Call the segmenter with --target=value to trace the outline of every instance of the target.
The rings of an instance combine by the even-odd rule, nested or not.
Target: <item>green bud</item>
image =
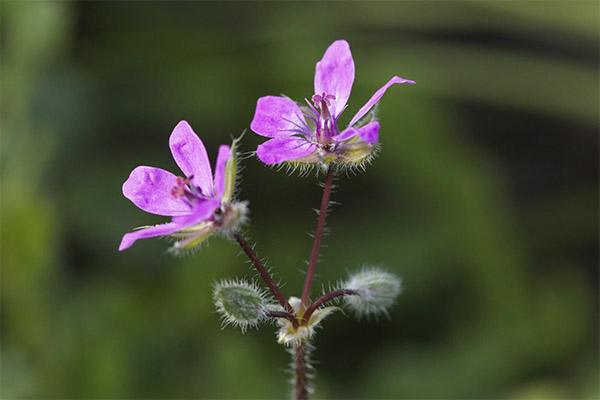
[[[356,314],[359,318],[365,316],[377,316],[381,314],[387,315],[387,311],[393,304],[396,298],[400,293],[402,289],[402,283],[401,279],[393,275],[378,268],[364,268],[360,272],[351,275],[348,281],[344,283],[343,287],[357,292],[357,295],[345,296],[344,300],[344,304]]]
[[[225,168],[225,186],[222,198],[222,202],[225,204],[230,202],[232,200],[233,194],[235,187],[237,168],[237,144],[242,137],[233,140],[231,147],[231,152],[232,156],[227,162]]]
[[[253,283],[249,283],[245,281],[236,281],[228,280],[216,283],[213,292],[213,298],[216,308],[223,320],[224,325],[231,324],[240,327],[243,333],[248,327],[256,327],[265,317],[265,306],[266,304],[264,292]]]

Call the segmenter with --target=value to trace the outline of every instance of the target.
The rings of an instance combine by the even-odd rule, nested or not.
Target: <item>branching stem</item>
[[[330,163],[327,173],[324,188],[318,220],[308,267],[301,299],[301,310],[305,310],[308,305],[317,263],[320,249],[323,232],[329,204],[333,178],[333,167]]]
[[[313,302],[306,310],[303,316],[303,320],[308,321],[315,310],[322,305],[327,302],[335,298],[340,296],[351,295],[357,295],[358,293],[357,291],[350,289],[338,289],[324,295]]]
[[[289,320],[292,324],[297,323],[296,317],[292,314],[288,312],[284,311],[267,311],[267,315],[271,317],[278,318],[284,318]]]

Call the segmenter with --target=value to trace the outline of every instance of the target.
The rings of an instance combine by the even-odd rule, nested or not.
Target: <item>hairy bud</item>
[[[213,298],[216,308],[223,320],[224,325],[231,324],[240,328],[243,332],[249,327],[256,327],[265,317],[265,308],[266,302],[264,292],[253,283],[249,283],[245,281],[229,281],[222,281],[216,284],[213,291]]]
[[[387,315],[387,311],[393,304],[396,298],[400,293],[402,289],[402,283],[401,279],[387,272],[375,267],[371,268],[365,268],[359,272],[350,276],[347,282],[343,283],[344,288],[356,291],[357,295],[347,296],[344,299],[344,304],[355,313],[357,317],[369,316],[377,316],[381,314]]]

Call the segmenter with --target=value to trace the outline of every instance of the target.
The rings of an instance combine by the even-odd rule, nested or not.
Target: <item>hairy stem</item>
[[[294,392],[295,400],[308,400],[308,366],[307,362],[308,352],[307,343],[303,342],[294,344],[294,351],[293,355],[294,361]]]
[[[295,316],[292,314],[288,312],[282,311],[267,311],[266,314],[271,317],[278,318],[284,318],[289,320],[292,324],[296,323],[297,324],[298,322]]]
[[[338,289],[324,295],[313,302],[306,310],[303,316],[304,321],[308,321],[315,310],[323,304],[337,297],[347,295],[355,295],[359,293],[355,290],[349,289]]]
[[[291,306],[285,296],[274,281],[265,267],[257,255],[252,248],[246,241],[238,231],[234,231],[233,236],[252,262],[259,274],[275,297],[288,313],[294,315],[295,311]],[[296,328],[299,324],[295,318],[292,322]]]
[[[333,179],[333,166],[330,165],[327,172],[324,188],[318,220],[317,227],[315,234],[304,286],[301,301],[301,310],[305,310],[309,302],[316,266],[318,259],[324,227],[328,209]]]

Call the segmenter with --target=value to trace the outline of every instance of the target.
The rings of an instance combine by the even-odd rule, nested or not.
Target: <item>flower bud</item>
[[[314,334],[315,330],[326,317],[339,309],[338,307],[332,306],[320,308],[311,315],[308,321],[303,322],[301,316],[297,318],[301,325],[295,327],[288,319],[280,318],[278,321],[280,329],[277,335],[278,343],[286,345],[299,344],[307,342]],[[301,300],[298,298],[293,296],[289,298],[289,303],[296,313],[300,308]],[[277,305],[276,310],[282,310]]]
[[[231,324],[235,326],[239,326],[243,333],[249,327],[256,327],[265,317],[265,304],[266,304],[264,292],[253,283],[249,283],[245,281],[222,281],[214,285],[213,298],[216,308],[223,320],[224,325]]]
[[[401,279],[393,275],[378,268],[364,268],[363,270],[350,276],[349,280],[343,285],[344,288],[356,291],[356,295],[349,296],[345,296],[344,300],[344,304],[355,313],[357,317],[360,317],[383,314],[387,315],[387,311],[392,305],[402,289],[401,284]]]
[[[242,138],[234,139],[230,149],[232,156],[227,160],[225,168],[225,174],[224,189],[222,199],[223,203],[228,203],[232,200],[234,192],[237,174],[237,144],[241,139]]]

